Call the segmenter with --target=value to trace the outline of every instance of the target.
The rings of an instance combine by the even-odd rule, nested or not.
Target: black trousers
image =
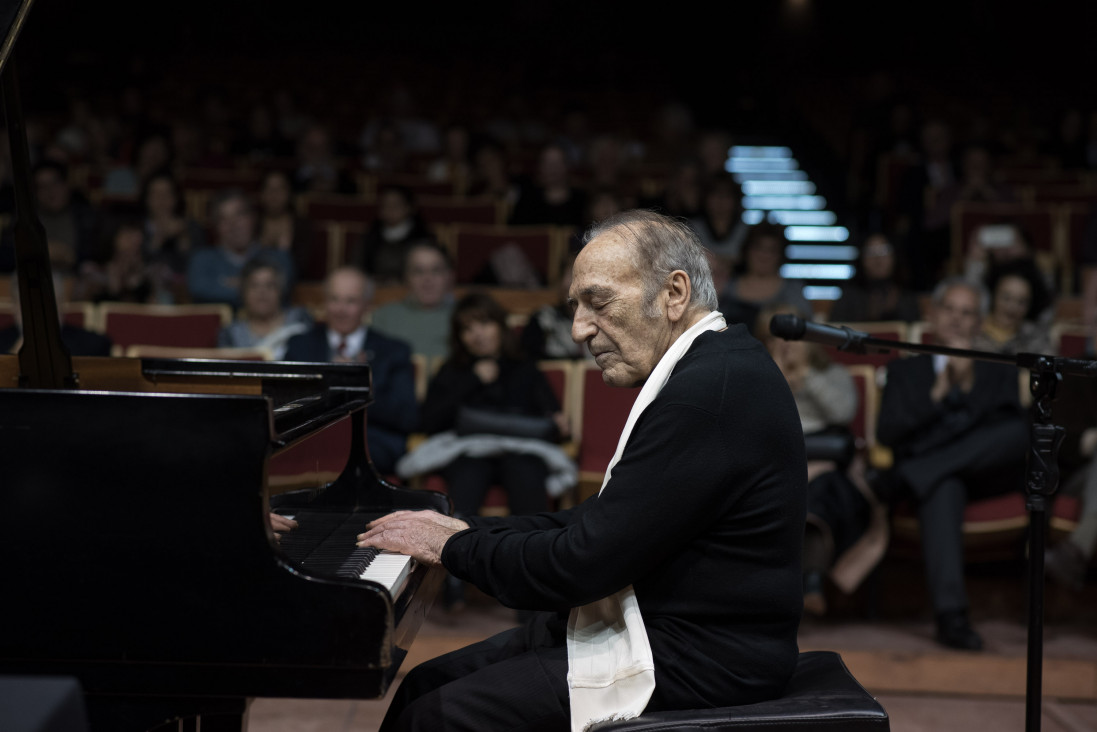
[[[964,578],[963,539],[962,529],[963,515],[968,500],[1006,494],[1023,489],[1029,438],[1027,421],[1018,418],[987,425],[928,454],[906,459],[896,465],[896,471],[912,490],[917,500],[921,540],[931,602],[936,613],[968,609]]]
[[[424,732],[567,732],[570,728],[570,712],[567,682],[567,651],[563,635],[567,624],[551,613],[539,613],[534,619],[519,627],[498,634],[488,639],[423,663],[411,670],[397,688],[379,732],[415,731]]]
[[[460,456],[442,470],[457,516],[473,516],[477,514],[488,490],[494,484],[501,484],[507,493],[509,510],[512,515],[530,515],[548,510],[548,502],[545,484],[548,472],[544,461],[536,455],[515,453],[491,457],[478,457]]]

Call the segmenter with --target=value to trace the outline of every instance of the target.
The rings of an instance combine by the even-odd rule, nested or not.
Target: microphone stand
[[[1039,732],[1041,721],[1042,665],[1044,609],[1044,566],[1046,542],[1047,512],[1059,481],[1058,452],[1065,435],[1065,428],[1052,422],[1052,409],[1056,388],[1065,374],[1097,378],[1097,361],[1057,357],[1028,353],[1012,355],[882,339],[844,326],[825,326],[826,334],[805,332],[801,339],[821,342],[847,352],[865,354],[870,348],[880,351],[898,350],[952,356],[1014,365],[1030,371],[1029,386],[1033,400],[1030,412],[1030,447],[1027,457],[1025,486],[1030,536],[1028,569],[1029,599],[1026,692],[1026,732]],[[780,338],[793,339],[775,332]],[[771,333],[775,327],[771,320]]]

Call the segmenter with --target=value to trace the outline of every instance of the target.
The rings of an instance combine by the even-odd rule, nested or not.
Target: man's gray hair
[[[617,233],[630,244],[634,265],[641,274],[644,300],[644,314],[650,318],[656,314],[655,299],[673,271],[682,270],[688,275],[691,285],[690,306],[714,311],[719,305],[706,251],[696,234],[684,221],[647,210],[636,209],[619,213],[594,224],[583,236],[584,245],[605,233]]]
[[[961,275],[947,277],[938,283],[931,296],[931,300],[934,306],[940,306],[947,292],[955,287],[964,287],[976,295],[979,307],[980,316],[984,317],[988,314],[990,306],[990,296],[986,288],[979,282]]]

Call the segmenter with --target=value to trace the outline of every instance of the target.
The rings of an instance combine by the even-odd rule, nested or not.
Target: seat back
[[[219,330],[232,321],[232,308],[225,304],[152,305],[105,302],[100,305],[100,318],[102,331],[111,338],[114,346],[123,350],[136,344],[195,348],[216,348]]]
[[[505,247],[514,245],[527,257],[543,283],[553,284],[559,269],[558,265],[564,244],[561,234],[555,227],[543,226],[516,227],[510,226],[488,226],[468,224],[455,224],[449,228],[448,236],[455,259],[455,280],[457,284],[473,284],[489,264],[493,253]]]
[[[903,342],[908,340],[908,324],[902,321],[882,321],[880,322],[834,322],[829,324],[835,327],[848,327],[853,330],[866,333],[873,337],[883,339]],[[825,346],[826,354],[835,362],[846,364],[867,364],[877,366],[885,365],[893,359],[902,357],[903,352],[896,349],[881,351],[872,348],[866,353],[857,353],[852,351],[842,350],[832,346]]]
[[[604,383],[601,370],[596,364],[589,362],[578,363],[581,373],[578,386],[582,389],[580,396],[581,433],[579,437],[578,462],[580,477],[580,501],[599,490],[607,467],[616,450],[617,443],[633,404],[639,393],[639,388],[622,388],[610,387]]]

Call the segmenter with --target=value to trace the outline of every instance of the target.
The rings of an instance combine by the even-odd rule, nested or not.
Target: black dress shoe
[[[937,615],[937,639],[941,644],[953,648],[976,651],[983,649],[983,642],[981,637],[972,627],[964,611],[953,611]]]

